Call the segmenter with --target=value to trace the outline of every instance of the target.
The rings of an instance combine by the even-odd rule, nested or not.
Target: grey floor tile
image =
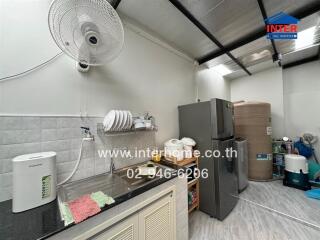
[[[240,201],[235,208],[224,221],[221,221],[211,218],[206,214],[199,211],[195,211],[190,215],[189,228],[190,233],[188,237],[192,240],[205,240],[209,239],[216,240],[278,240],[316,240],[320,238],[320,231],[309,227],[286,218],[276,214],[273,214],[261,208],[254,206],[243,201]]]
[[[254,182],[252,180],[246,190],[242,193],[240,195],[241,198],[264,206],[300,219],[307,222],[318,225],[320,228],[320,201],[318,200],[308,198],[305,196],[305,192],[294,188],[283,186],[282,181],[264,182]]]

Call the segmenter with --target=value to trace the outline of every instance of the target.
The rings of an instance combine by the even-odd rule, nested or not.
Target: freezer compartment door
[[[235,159],[229,151],[229,155],[227,155],[226,149],[233,149],[234,143],[234,138],[222,141],[217,140],[213,140],[212,144],[213,146],[213,150],[219,150],[221,155],[218,157],[213,157],[214,165],[215,190],[216,206],[216,219],[222,220],[230,213],[235,206],[238,200],[238,183],[236,173],[235,163]]]
[[[234,136],[234,132],[233,111],[233,104],[230,102],[225,100],[219,99],[212,99],[211,102],[211,111],[212,133],[212,138],[215,139],[224,139],[229,138]]]

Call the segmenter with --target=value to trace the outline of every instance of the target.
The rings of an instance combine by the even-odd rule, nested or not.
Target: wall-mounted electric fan
[[[123,46],[124,40],[124,32],[121,20],[113,7],[109,4],[107,0],[54,0],[49,8],[48,21],[51,34],[56,43],[61,50],[78,62],[80,66],[95,66],[102,65],[118,56]]]

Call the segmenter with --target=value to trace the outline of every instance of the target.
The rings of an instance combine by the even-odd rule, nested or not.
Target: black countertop
[[[39,207],[19,213],[12,213],[12,200],[7,200],[9,201],[0,202],[0,240],[24,240],[45,239],[49,237],[75,225],[74,223],[67,226],[64,226],[64,222],[61,220],[59,208],[57,200]],[[170,178],[161,178],[151,182],[143,187],[133,190],[114,199],[115,203],[102,208],[100,213],[128,200],[176,177],[177,177],[177,174],[172,174]],[[170,167],[177,170],[182,168],[167,161],[161,161],[160,164]]]

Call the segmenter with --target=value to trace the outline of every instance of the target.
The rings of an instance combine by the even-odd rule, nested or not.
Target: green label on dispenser
[[[42,199],[49,197],[51,193],[51,175],[46,176],[42,177]]]
[[[259,161],[265,161],[272,160],[272,154],[268,154],[260,153],[256,155],[256,159]]]

